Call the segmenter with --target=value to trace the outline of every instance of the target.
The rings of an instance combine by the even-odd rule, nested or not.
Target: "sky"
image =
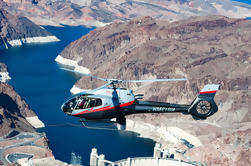
[[[251,5],[251,0],[232,0],[235,1],[246,3],[250,5]]]

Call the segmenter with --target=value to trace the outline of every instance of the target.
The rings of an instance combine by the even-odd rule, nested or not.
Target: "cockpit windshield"
[[[85,109],[93,107],[101,106],[102,104],[102,100],[98,98],[93,98],[87,96],[87,95],[84,95],[80,96],[76,96],[71,99],[66,103],[63,106],[64,113],[65,112],[69,112],[70,114],[73,110],[78,109]]]

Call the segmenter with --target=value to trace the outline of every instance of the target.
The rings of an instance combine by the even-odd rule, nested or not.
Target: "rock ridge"
[[[251,9],[250,5],[230,0],[226,0],[222,1],[216,0],[205,1],[199,0],[191,0],[187,1],[177,0],[168,0],[170,1],[162,0],[155,1],[149,0],[90,0],[86,1],[80,0],[66,0],[62,1],[46,0],[40,0],[36,1],[32,0],[4,0],[5,8],[12,12],[14,14],[22,15],[27,17],[38,24],[47,25],[53,25],[60,26],[60,24],[93,26],[97,27],[104,26],[112,22],[127,21],[139,17],[148,16],[149,12],[153,18],[170,21],[175,21],[195,16],[223,15],[234,18],[242,18],[251,17]]]
[[[44,125],[38,118],[35,113],[31,110],[27,104],[15,91],[11,86],[6,83],[0,83],[0,140],[0,165],[7,165],[11,164],[18,165],[36,165],[40,166],[45,165],[60,165],[67,166],[68,164],[58,160],[55,160],[51,150],[49,148],[47,139],[45,133],[40,133],[36,132],[35,128],[44,127]],[[24,157],[14,157],[22,154]],[[26,157],[23,155],[26,154]],[[27,158],[32,157],[29,159]]]
[[[3,63],[0,62],[0,82],[6,82],[12,78],[9,76],[9,74],[7,70],[7,66]]]
[[[54,36],[49,32],[42,27],[35,24],[25,17],[17,17],[11,14],[4,9],[0,7],[0,48],[2,49],[11,47],[15,46],[19,46],[26,43],[35,43],[52,42],[59,41],[59,39],[55,36]]]

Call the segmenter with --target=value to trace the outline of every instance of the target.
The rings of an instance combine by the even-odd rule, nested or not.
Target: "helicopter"
[[[219,84],[208,84],[204,86],[204,87],[193,101],[189,104],[175,104],[162,102],[150,101],[142,101],[144,94],[134,94],[132,90],[128,88],[119,88],[117,84],[126,83],[158,82],[175,81],[184,81],[188,79],[184,78],[164,79],[142,80],[130,80],[110,79],[106,79],[91,75],[92,74],[83,74],[91,77],[105,81],[107,83],[95,89],[91,90],[86,90],[72,96],[68,100],[62,104],[61,109],[65,114],[72,116],[79,117],[84,126],[88,128],[84,123],[91,122],[114,123],[118,124],[117,128],[122,130],[125,129],[126,121],[125,116],[133,114],[146,113],[169,113],[180,112],[184,114],[190,114],[198,119],[205,119],[218,111],[218,108],[214,100],[214,96],[219,88]],[[117,119],[113,122],[112,119]]]

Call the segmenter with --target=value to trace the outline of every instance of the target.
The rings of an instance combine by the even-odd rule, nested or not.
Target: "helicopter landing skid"
[[[106,120],[100,120],[96,121],[92,120],[84,120],[80,119],[80,121],[84,127],[88,129],[103,130],[114,130],[112,131],[116,130],[120,130],[117,128],[118,129],[112,128],[114,125],[111,125],[107,127],[99,126],[88,126],[87,123],[104,123],[117,124],[117,123],[116,121]]]

